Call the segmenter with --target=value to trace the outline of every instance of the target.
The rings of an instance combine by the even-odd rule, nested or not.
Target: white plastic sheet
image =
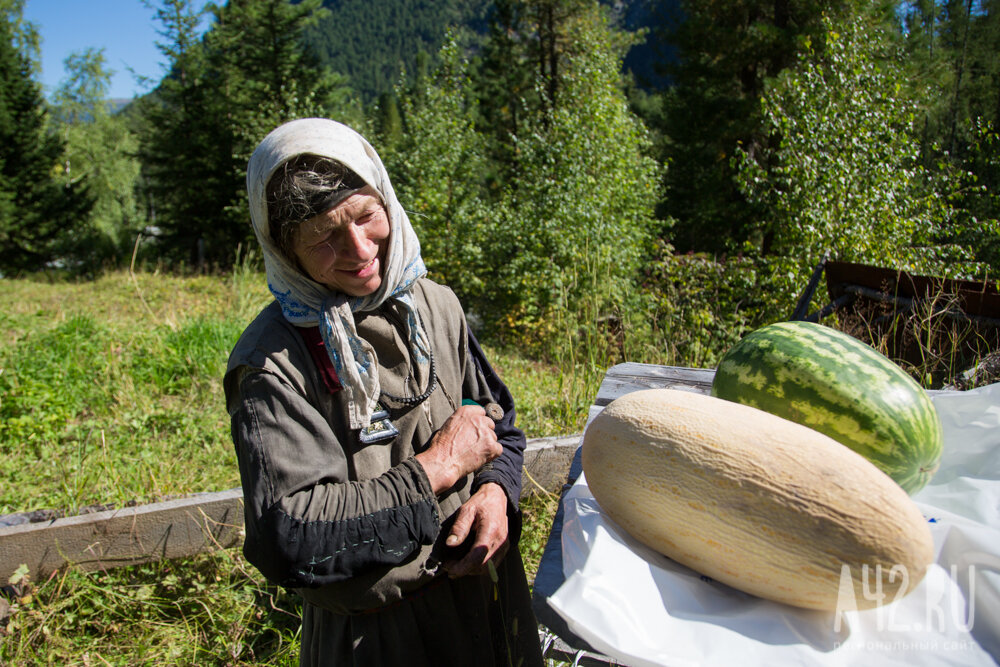
[[[1000,383],[967,392],[941,392],[932,396],[944,426],[945,452],[938,474],[913,498],[930,522],[937,558],[920,585],[906,597],[864,612],[818,612],[802,610],[756,598],[705,578],[637,543],[602,514],[582,475],[565,496],[562,547],[565,582],[548,601],[572,631],[604,654],[634,666],[653,665],[682,666],[728,664],[753,665],[953,665],[957,666],[994,665],[1000,657]]]

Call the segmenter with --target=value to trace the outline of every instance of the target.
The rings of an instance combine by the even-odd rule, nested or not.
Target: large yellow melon
[[[927,522],[906,492],[865,458],[819,432],[751,407],[700,394],[663,389],[632,392],[611,402],[589,425],[583,439],[582,462],[586,480],[602,511],[636,540],[698,572],[750,594],[804,608],[826,610],[874,607],[904,596],[921,581],[935,553]]]

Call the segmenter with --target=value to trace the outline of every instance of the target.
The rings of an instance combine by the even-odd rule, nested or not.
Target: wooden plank
[[[21,564],[27,565],[31,576],[37,581],[70,563],[84,570],[108,569],[162,559],[189,556],[214,548],[234,546],[242,540],[243,516],[242,493],[239,488],[228,491],[204,494],[163,502],[56,519],[48,522],[20,524],[0,529],[0,581],[6,581]]]
[[[32,578],[37,581],[70,564],[85,570],[109,569],[169,558],[188,557],[204,551],[241,545],[244,518],[242,489],[237,488],[226,491],[200,494],[175,500],[55,519],[49,521],[0,527],[0,582],[6,582],[21,564],[27,565]],[[525,454],[522,497],[542,491],[559,492],[581,437],[577,434],[572,436],[530,439]]]
[[[522,498],[542,492],[559,493],[565,481],[576,450],[581,440],[581,433],[576,435],[535,439],[529,440],[524,456],[524,468],[522,474]]]
[[[709,393],[715,369],[700,369],[642,364],[629,362],[614,366],[608,370],[598,392],[594,405],[603,407],[616,398],[632,391],[651,388],[668,388],[696,392],[705,394]]]

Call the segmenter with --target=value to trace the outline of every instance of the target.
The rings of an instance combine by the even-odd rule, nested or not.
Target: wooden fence
[[[68,564],[86,570],[108,569],[169,558],[187,557],[205,551],[236,546],[242,543],[243,519],[243,496],[240,488],[219,492],[203,493],[168,501],[30,523],[0,527],[0,583],[6,582],[20,565],[26,565],[32,578],[38,582]],[[566,478],[580,435],[529,440],[525,455],[522,497],[540,492],[559,492]]]

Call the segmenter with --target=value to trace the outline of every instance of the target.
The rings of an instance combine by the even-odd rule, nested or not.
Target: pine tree
[[[266,133],[276,124],[295,117],[335,110],[343,113],[354,103],[343,77],[323,68],[315,53],[304,46],[304,34],[329,13],[322,6],[321,0],[304,0],[293,3],[286,0],[231,0],[216,11],[213,29],[206,35],[205,47],[210,59],[210,67],[218,78],[225,81],[224,91],[230,116],[260,126],[247,130],[247,135],[258,139],[261,131]]]
[[[587,0],[496,0],[490,19],[489,37],[484,45],[476,76],[481,114],[480,129],[492,137],[493,156],[499,167],[497,178],[503,180],[516,161],[516,140],[535,119],[543,119],[558,106],[563,74],[567,61],[579,52],[579,41],[573,31],[576,20],[585,15],[594,3]]]
[[[148,189],[163,250],[201,267],[209,262],[223,266],[234,260],[238,245],[252,243],[252,232],[246,215],[245,168],[252,149],[265,134],[280,123],[298,117],[317,115],[350,115],[352,103],[339,78],[328,75],[306,52],[302,39],[304,29],[313,23],[320,6],[319,0],[292,3],[287,0],[231,0],[223,6],[212,6],[214,24],[202,40],[196,35],[200,17],[189,0],[164,0],[157,14],[167,41],[159,46],[167,60],[168,74],[144,104],[143,161],[148,173]]]
[[[341,79],[326,72],[303,44],[302,38],[305,30],[316,23],[322,12],[320,0],[304,0],[295,4],[284,0],[231,0],[215,9],[212,29],[206,34],[203,45],[209,78],[213,83],[215,102],[211,107],[209,119],[217,135],[226,139],[229,154],[215,156],[221,208],[214,225],[202,230],[207,255],[215,262],[226,263],[233,258],[237,244],[253,243],[248,223],[245,187],[245,169],[253,148],[273,127],[294,118],[329,114],[334,107],[344,108],[349,101]]]
[[[220,161],[228,161],[233,151],[232,138],[215,123],[219,101],[215,84],[209,75],[205,54],[198,37],[198,26],[203,14],[195,10],[191,0],[164,0],[155,11],[163,41],[156,44],[164,58],[166,75],[155,90],[141,99],[139,109],[142,122],[140,137],[140,156],[143,166],[145,186],[143,190],[149,219],[158,240],[157,252],[162,257],[201,266],[206,259],[204,233],[220,223],[220,216],[233,197],[225,177],[228,171]]]
[[[391,93],[397,83],[401,69],[411,74],[417,69],[417,57],[439,53],[449,27],[468,27],[458,39],[464,48],[467,42],[477,42],[475,33],[480,32],[490,0],[379,0],[327,0],[323,3],[330,11],[319,23],[306,31],[305,39],[326,66],[344,76],[366,105],[375,102],[383,93]]]
[[[521,45],[520,0],[495,0],[489,23],[489,34],[476,65],[477,69],[474,79],[479,99],[480,130],[493,136],[494,160],[501,164],[509,164],[515,151],[512,139],[518,135],[528,101],[533,95],[533,77]]]
[[[30,43],[23,39],[32,33],[22,22],[21,2],[14,2],[0,8],[0,152],[0,262],[0,272],[7,274],[40,269],[58,256],[56,243],[61,236],[71,234],[93,205],[83,183],[61,180],[57,174],[64,152],[64,143],[57,135],[49,131],[47,107],[39,85],[33,79],[33,66],[29,54]]]

